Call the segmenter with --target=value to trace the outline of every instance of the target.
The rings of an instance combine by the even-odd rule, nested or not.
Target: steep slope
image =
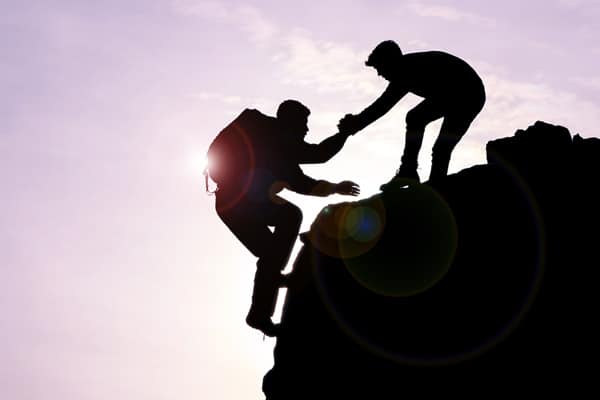
[[[263,389],[268,399],[315,398],[395,397],[415,391],[424,394],[461,394],[476,382],[486,383],[488,388],[512,388],[520,384],[532,389],[561,384],[576,389],[584,385],[588,371],[583,362],[597,353],[596,309],[592,307],[600,262],[598,251],[599,198],[594,187],[600,175],[600,139],[573,138],[566,128],[539,122],[512,137],[491,141],[487,146],[488,164],[471,167],[434,184],[400,186],[362,201],[327,206],[314,222],[294,266],[292,283],[287,295],[282,318],[282,332],[276,343],[274,365],[264,378]]]

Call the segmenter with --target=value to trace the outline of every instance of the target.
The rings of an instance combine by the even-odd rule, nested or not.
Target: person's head
[[[286,133],[298,138],[303,139],[308,131],[308,117],[310,114],[310,110],[297,100],[284,100],[279,106],[276,113],[277,119]]]
[[[392,77],[394,72],[399,66],[402,60],[402,52],[398,44],[391,40],[387,40],[378,44],[370,54],[364,65],[375,68],[380,76],[389,81]]]

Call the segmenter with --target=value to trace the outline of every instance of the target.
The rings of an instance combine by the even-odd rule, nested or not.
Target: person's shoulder
[[[439,51],[432,50],[430,51],[421,51],[417,52],[405,53],[402,57],[405,72],[406,71],[411,71],[417,73],[424,67],[439,60],[443,57]]]
[[[431,50],[420,52],[408,53],[404,56],[407,65],[409,65],[413,70],[418,71],[422,68],[428,67],[433,65],[437,66],[444,65],[450,68],[457,67],[467,63],[459,57],[444,51],[438,50]]]
[[[437,58],[456,57],[449,53],[439,50],[430,50],[426,51],[423,51],[407,53],[404,54],[403,57],[406,60],[415,60],[433,58]]]

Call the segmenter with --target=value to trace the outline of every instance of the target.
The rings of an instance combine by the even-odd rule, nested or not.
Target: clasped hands
[[[348,135],[353,135],[361,129],[359,124],[359,120],[357,116],[352,114],[346,114],[339,122],[337,126],[340,133]]]

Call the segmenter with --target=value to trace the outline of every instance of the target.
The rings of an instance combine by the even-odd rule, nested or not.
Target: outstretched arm
[[[360,193],[360,189],[359,185],[351,181],[343,181],[339,183],[333,183],[323,180],[319,180],[313,188],[310,193],[305,193],[310,195],[324,197],[328,196],[332,194],[336,194],[356,196]]]
[[[338,125],[340,132],[344,132],[349,134],[353,134],[361,130],[384,115],[408,93],[409,91],[399,85],[390,84],[379,98],[357,115],[348,114],[342,119]]]
[[[339,183],[334,183],[324,180],[316,180],[304,174],[298,166],[289,177],[289,180],[282,186],[284,187],[301,194],[323,197],[333,194],[338,194],[356,196],[360,193],[360,189],[358,185],[351,181],[343,181]]]
[[[324,140],[318,144],[304,144],[302,147],[299,163],[304,164],[323,163],[328,161],[342,149],[349,135],[345,133],[337,133]]]

